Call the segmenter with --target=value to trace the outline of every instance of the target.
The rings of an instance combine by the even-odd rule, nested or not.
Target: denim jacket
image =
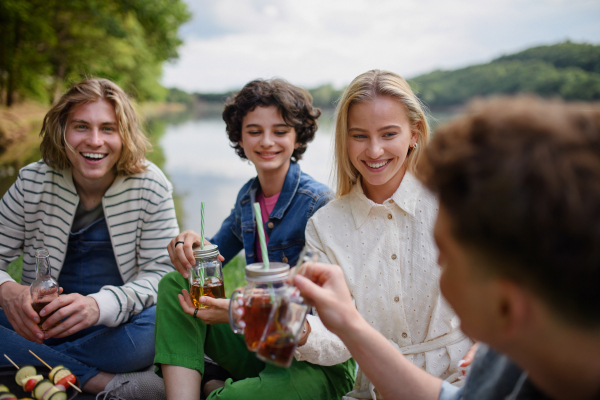
[[[267,248],[269,260],[273,262],[283,262],[294,266],[305,243],[305,228],[309,218],[320,208],[334,198],[329,188],[301,171],[298,163],[290,163],[283,187],[274,209],[267,221],[263,221],[265,232],[269,237]],[[260,187],[259,179],[255,177],[247,182],[239,191],[234,208],[222,224],[220,229],[210,241],[219,246],[219,251],[227,264],[243,247],[247,264],[255,262],[255,248],[256,226],[253,204],[256,200],[257,191]]]

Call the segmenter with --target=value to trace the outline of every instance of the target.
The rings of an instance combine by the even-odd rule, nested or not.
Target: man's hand
[[[43,340],[44,336],[41,330],[37,325],[40,320],[38,315],[33,309],[30,294],[30,290],[28,286],[21,285],[15,282],[9,281],[0,285],[0,305],[3,309],[8,320],[16,332],[23,337],[28,340],[41,344]]]
[[[195,317],[202,319],[206,324],[210,325],[222,323],[229,323],[229,307],[230,299],[217,299],[207,296],[201,296],[199,300],[201,303],[212,307],[208,309],[198,309]],[[182,308],[186,314],[194,316],[195,307],[187,290],[183,289],[182,294],[177,295]]]
[[[91,297],[82,295],[75,293],[65,295],[61,295],[50,303],[40,311],[40,316],[48,315],[54,312],[43,324],[44,329],[49,329],[45,334],[45,340],[52,337],[61,338],[71,335],[81,330],[94,325],[98,320],[100,316],[100,311],[97,303],[95,299]]]
[[[201,239],[200,235],[192,230],[188,230],[183,232],[171,240],[167,248],[171,261],[175,268],[184,278],[188,279],[188,270],[195,264],[195,260],[193,252],[193,248],[200,247]],[[205,239],[204,242],[205,246],[212,244]],[[222,263],[225,259],[220,255],[218,257]]]
[[[338,266],[319,263],[305,263],[294,279],[294,285],[298,288],[305,299],[315,306],[321,320],[328,329],[339,336],[341,332],[347,330],[350,322],[361,319],[359,314],[352,301],[351,294],[347,285],[345,279],[342,269]]]

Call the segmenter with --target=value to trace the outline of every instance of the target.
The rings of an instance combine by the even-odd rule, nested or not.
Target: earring
[[[413,149],[417,149],[418,145],[416,142],[415,142],[413,146]]]

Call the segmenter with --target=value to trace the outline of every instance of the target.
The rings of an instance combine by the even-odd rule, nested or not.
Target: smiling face
[[[366,196],[377,203],[381,203],[392,195],[399,186],[406,170],[406,159],[409,148],[417,141],[417,131],[411,128],[405,107],[401,102],[387,96],[378,96],[373,101],[357,103],[351,106],[348,113],[348,133],[347,148],[350,161],[360,174],[362,178],[362,185]]]
[[[66,146],[67,157],[72,166],[73,178],[78,188],[85,190],[93,190],[99,188],[108,189],[115,176],[115,166],[121,154],[122,146],[122,140],[118,128],[117,118],[112,104],[103,99],[93,102],[80,105],[71,112],[67,122],[65,140],[73,150]]]
[[[242,138],[238,143],[244,150],[245,155],[256,167],[259,177],[264,174],[277,174],[281,173],[286,174],[289,166],[291,156],[296,146],[296,132],[294,128],[286,124],[279,111],[275,106],[264,107],[258,106],[244,116],[242,123]]]

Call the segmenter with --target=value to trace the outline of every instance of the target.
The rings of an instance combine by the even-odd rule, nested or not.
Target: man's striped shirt
[[[97,300],[100,310],[100,317],[97,325],[116,326],[127,321],[134,315],[156,303],[158,283],[162,276],[173,269],[166,248],[170,240],[179,233],[172,196],[172,186],[160,169],[147,161],[148,171],[130,176],[118,176],[103,197],[102,203],[114,253],[124,285],[120,286],[104,286],[99,292],[89,295]],[[79,200],[70,169],[57,171],[40,161],[29,165],[20,170],[16,181],[0,201],[0,284],[13,279],[6,273],[8,264],[23,254],[22,284],[29,285],[35,278],[35,250],[44,247],[49,251],[53,278],[58,279],[66,254],[69,235]]]

